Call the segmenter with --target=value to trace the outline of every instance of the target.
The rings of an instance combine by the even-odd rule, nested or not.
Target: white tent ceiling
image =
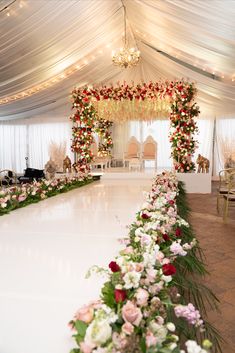
[[[111,58],[111,50],[121,46],[123,31],[123,6],[120,0],[0,0],[0,98],[6,98],[51,79],[73,65],[78,64],[83,67],[73,74],[50,87],[29,97],[0,106],[0,119],[12,119],[35,116],[53,111],[53,114],[68,115],[70,106],[69,95],[73,87],[86,84],[115,83],[122,80],[139,82],[141,80],[178,79],[185,78],[196,82],[198,89],[198,101],[205,111],[209,111],[211,115],[235,112],[235,80],[234,58],[235,54],[235,1],[231,0],[196,0],[122,0],[127,9],[128,30],[130,41],[135,43],[141,51],[141,63],[134,69],[122,70],[112,65]]]

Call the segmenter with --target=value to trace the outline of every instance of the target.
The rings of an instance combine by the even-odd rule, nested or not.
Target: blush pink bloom
[[[81,342],[80,345],[80,351],[83,353],[91,353],[94,347],[94,345],[88,344],[84,342]]]
[[[146,335],[146,344],[147,348],[152,347],[150,346],[155,346],[157,343],[157,337],[154,336],[152,332],[148,331]]]
[[[134,331],[134,327],[131,323],[127,322],[125,322],[122,326],[122,332],[126,334],[127,335],[131,335]]]
[[[23,202],[26,198],[27,196],[23,194],[22,194],[18,196],[18,200],[19,202]]]
[[[126,301],[128,302],[123,306],[122,311],[122,316],[125,322],[129,322],[134,325],[138,327],[142,318],[142,314],[140,309],[134,304],[130,301]]]
[[[151,269],[147,269],[147,282],[152,283],[153,281],[154,283],[156,279],[157,271],[153,268],[149,268]]]
[[[130,246],[127,247],[123,250],[121,251],[125,254],[129,254],[133,253],[133,248]]]
[[[94,314],[94,310],[92,306],[91,305],[87,305],[80,308],[75,315],[75,319],[78,320],[80,320],[88,324],[89,323],[92,321]]]
[[[90,306],[95,309],[97,309],[101,308],[102,304],[102,301],[100,300],[94,300],[90,302],[89,305]]]
[[[148,303],[149,294],[145,289],[139,288],[138,289],[135,296],[137,301],[137,305],[138,305],[142,307],[142,306],[146,306]]]

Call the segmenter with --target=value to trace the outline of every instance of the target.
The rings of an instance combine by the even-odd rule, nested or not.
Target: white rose
[[[95,319],[88,327],[86,331],[85,339],[84,342],[92,345],[93,343],[95,346],[99,346],[103,344],[111,337],[112,331],[111,327],[110,326],[106,321],[101,321],[97,322]]]
[[[166,325],[168,330],[172,332],[174,332],[176,328],[175,329],[175,325],[171,322],[168,322]]]
[[[196,342],[192,340],[188,340],[185,344],[187,348],[187,352],[190,353],[206,353],[206,351],[199,346]]]

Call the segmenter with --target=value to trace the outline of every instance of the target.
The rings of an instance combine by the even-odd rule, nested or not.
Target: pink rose
[[[102,301],[98,299],[99,300],[94,300],[89,303],[89,307],[90,306],[95,309],[97,309],[101,308],[102,304]]]
[[[137,300],[137,305],[142,306],[140,307],[145,306],[146,306],[148,302],[149,294],[145,289],[139,288],[138,289],[135,296]]]
[[[157,337],[154,336],[152,332],[148,331],[146,335],[146,344],[147,348],[152,347],[150,346],[155,346],[157,343]]]
[[[26,198],[27,196],[23,194],[22,194],[18,196],[18,200],[19,202],[23,202]]]
[[[133,252],[133,248],[130,246],[127,247],[123,250],[122,251],[123,254],[132,254]]]
[[[154,268],[149,268],[151,269],[147,269],[147,281],[150,283],[155,282],[156,278],[157,272]]]
[[[94,310],[92,306],[88,305],[87,305],[80,308],[75,315],[75,319],[78,320],[80,320],[88,324],[89,323],[92,321],[94,314]]]
[[[122,332],[126,334],[127,335],[131,335],[134,331],[134,327],[131,323],[127,322],[125,322],[122,326]]]
[[[138,327],[142,318],[142,314],[140,309],[130,301],[126,301],[128,302],[123,306],[122,311],[122,316],[125,322],[129,322],[134,325]]]
[[[80,351],[83,353],[91,353],[94,347],[95,346],[84,342],[81,342],[80,345]]]

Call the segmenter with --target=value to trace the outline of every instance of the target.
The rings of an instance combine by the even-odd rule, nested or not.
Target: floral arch
[[[160,113],[165,115],[168,114],[170,119],[170,128],[169,137],[172,151],[171,155],[173,159],[176,172],[191,172],[195,170],[195,166],[192,157],[197,147],[197,141],[193,138],[198,129],[194,118],[199,115],[199,108],[194,101],[196,93],[195,84],[184,81],[167,81],[165,82],[152,82],[139,84],[135,86],[134,84],[129,85],[125,82],[116,86],[88,87],[74,89],[72,93],[72,107],[75,111],[71,118],[73,122],[73,139],[71,148],[75,155],[75,166],[78,171],[88,171],[93,158],[90,148],[93,141],[93,131],[99,132],[99,125],[103,128],[104,144],[108,150],[112,145],[112,140],[109,133],[105,134],[105,126],[110,126],[110,121],[141,120],[154,120]]]

